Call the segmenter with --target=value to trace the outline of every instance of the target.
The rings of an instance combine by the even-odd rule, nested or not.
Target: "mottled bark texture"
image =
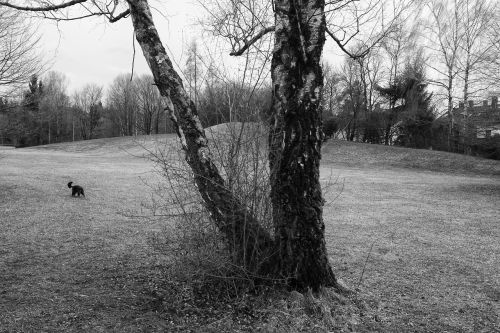
[[[272,197],[276,235],[274,240],[261,227],[252,214],[227,188],[222,177],[212,161],[205,134],[198,117],[195,106],[184,89],[180,78],[173,68],[158,35],[146,0],[128,0],[136,37],[154,76],[155,82],[167,106],[186,154],[186,160],[194,172],[195,182],[208,210],[219,228],[225,234],[238,262],[259,273],[287,279],[290,286],[299,289],[310,287],[317,290],[321,286],[336,286],[336,280],[328,262],[324,238],[324,224],[322,218],[323,202],[319,180],[319,165],[322,137],[319,107],[323,79],[320,60],[325,37],[324,1],[276,1],[276,43],[272,65],[272,75],[274,87],[273,117],[270,126],[270,164],[272,172]]]
[[[321,122],[320,95],[323,85],[323,74],[320,62],[325,38],[325,17],[324,12],[325,2],[321,0],[276,0],[275,5],[275,43],[272,64],[273,98],[273,108],[269,139],[270,150],[269,154],[271,173],[271,194],[276,240],[279,251],[279,271],[282,276],[288,278],[291,285],[299,289],[310,287],[316,289],[320,286],[337,286],[336,279],[329,264],[324,238],[323,201],[319,177],[319,170],[323,137]]]
[[[179,138],[186,155],[186,159],[193,172],[196,185],[212,218],[226,238],[236,261],[252,270],[258,270],[264,259],[268,258],[273,242],[269,234],[262,229],[252,214],[242,202],[228,190],[221,175],[212,161],[204,130],[199,119],[196,108],[183,87],[182,80],[173,68],[172,64],[161,42],[153,21],[149,6],[146,0],[128,0],[135,33],[154,78],[156,84],[171,116]]]

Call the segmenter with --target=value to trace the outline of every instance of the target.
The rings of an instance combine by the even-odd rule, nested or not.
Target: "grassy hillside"
[[[420,170],[434,171],[446,173],[461,173],[481,175],[500,175],[500,161],[465,155],[438,151],[361,143],[332,139],[323,144],[322,157],[324,164],[335,164],[358,168],[406,168]],[[119,154],[124,153],[136,155],[145,155],[145,149],[152,150],[167,144],[176,147],[176,136],[173,134],[163,135],[139,136],[134,138],[126,137],[109,138],[47,145],[31,148],[35,149],[44,149],[58,151],[96,154]],[[230,125],[222,124],[207,129],[208,137],[215,136],[222,138],[229,134],[238,136],[242,125]],[[268,139],[264,129],[257,127],[253,124],[245,124],[243,131],[251,131],[251,138],[259,137],[264,141]]]
[[[139,156],[145,155],[144,147],[151,149],[175,142],[175,136],[102,139],[29,148],[0,150],[0,298],[0,332],[163,332],[167,331],[218,332],[248,331],[271,332],[324,332],[329,331],[388,332],[493,332],[499,328],[500,274],[500,209],[500,162],[446,153],[371,145],[331,140],[324,145],[322,173],[326,203],[324,211],[327,247],[336,274],[359,293],[348,299],[328,297],[321,302],[313,298],[284,293],[257,303],[245,297],[223,306],[200,302],[187,282],[169,280],[166,271],[167,255],[151,247],[150,240],[165,233],[172,220],[166,216],[151,216],[151,188],[158,180],[150,161]],[[72,198],[66,184],[70,180],[85,187],[87,198]]]
[[[376,145],[338,140],[330,140],[324,145],[323,152],[323,160],[327,162],[360,168],[383,167],[404,168],[425,170],[442,172],[447,173],[466,173],[482,175],[500,175],[500,161],[492,160],[476,157],[439,151],[437,151],[380,145]]]
[[[145,149],[149,150],[167,144],[175,144],[176,136],[172,134],[163,134],[161,135],[140,136],[132,137],[120,137],[97,139],[83,141],[69,142],[46,145],[32,147],[26,149],[55,151],[59,151],[73,153],[104,154],[126,154],[143,155],[146,153]]]

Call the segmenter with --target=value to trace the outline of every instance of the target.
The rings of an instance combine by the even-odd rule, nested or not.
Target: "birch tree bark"
[[[269,155],[271,174],[271,196],[276,238],[279,254],[278,270],[281,275],[290,279],[290,284],[299,288],[310,287],[317,288],[321,285],[336,286],[336,279],[329,264],[324,238],[323,201],[319,177],[319,169],[323,136],[321,127],[320,96],[323,85],[323,75],[320,60],[325,40],[325,29],[324,0],[292,1],[281,0],[275,2],[275,43],[271,68],[273,88],[273,109],[270,126],[269,141]]]

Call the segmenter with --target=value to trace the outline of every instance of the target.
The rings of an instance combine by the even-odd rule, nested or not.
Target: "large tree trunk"
[[[323,138],[320,107],[320,95],[323,84],[323,75],[320,60],[325,40],[325,31],[324,0],[300,1],[276,0],[275,5],[275,44],[272,63],[273,99],[273,110],[270,124],[269,145],[270,150],[269,154],[271,173],[271,194],[276,240],[279,251],[279,261],[276,266],[282,277],[289,279],[289,284],[299,289],[309,287],[316,289],[320,286],[337,286],[336,280],[329,263],[324,238],[323,201],[319,177],[319,168]]]
[[[252,271],[262,271],[261,265],[265,265],[272,255],[273,241],[269,234],[261,227],[253,215],[237,197],[229,191],[224,181],[212,160],[204,130],[199,119],[195,105],[190,99],[184,88],[180,77],[173,68],[172,64],[161,42],[153,21],[147,0],[128,0],[135,33],[164,102],[169,112],[184,151],[186,155],[186,159],[194,174],[194,180],[206,206],[217,226],[225,236],[236,261]]]

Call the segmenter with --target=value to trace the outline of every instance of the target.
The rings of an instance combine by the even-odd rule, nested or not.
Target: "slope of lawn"
[[[480,175],[500,175],[500,165],[499,161],[438,151],[419,149],[411,149],[399,147],[360,143],[356,142],[349,142],[338,140],[331,140],[324,146],[323,153],[324,161],[331,162],[357,168],[405,168],[419,170],[435,171],[454,174],[461,173]]]
[[[325,217],[327,246],[336,274],[350,287],[357,290],[355,310],[348,301],[342,316],[333,316],[335,322],[327,324],[314,316],[304,304],[291,301],[285,296],[245,312],[251,312],[244,324],[238,320],[237,306],[228,306],[224,311],[206,312],[204,307],[175,308],[154,290],[163,278],[162,255],[154,251],[148,240],[171,222],[168,218],[145,218],[151,198],[149,185],[156,181],[152,162],[142,157],[146,149],[154,149],[175,141],[173,136],[148,137],[103,139],[50,145],[26,149],[0,149],[0,332],[145,332],[188,331],[197,332],[244,331],[283,332],[306,331],[324,332],[333,327],[340,331],[373,332],[494,332],[499,330],[500,270],[500,162],[446,153],[352,143],[332,140],[324,145],[321,175],[325,188]],[[85,187],[86,198],[72,198],[66,184],[70,180]],[[188,303],[181,294],[170,295],[176,305]]]

